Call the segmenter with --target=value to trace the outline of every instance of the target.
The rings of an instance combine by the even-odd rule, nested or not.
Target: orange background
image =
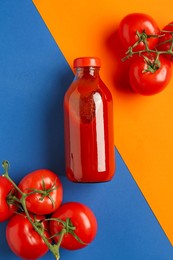
[[[151,15],[157,22],[160,28],[173,20],[173,5],[172,1],[165,0],[155,1],[142,1],[137,0],[129,1],[125,0],[119,1],[110,0],[90,1],[82,1],[78,0],[70,1],[65,0],[61,2],[56,0],[33,0],[37,8],[70,66],[72,66],[73,59],[80,56],[99,56],[102,60],[103,65],[101,71],[101,77],[110,89],[113,95],[114,103],[114,116],[115,144],[122,157],[161,225],[173,245],[173,161],[172,157],[173,141],[173,78],[167,88],[161,93],[150,97],[146,97],[135,94],[130,90],[127,71],[128,63],[125,64],[120,61],[124,54],[124,50],[119,41],[117,35],[117,30],[120,20],[127,14],[133,12],[142,12]]]

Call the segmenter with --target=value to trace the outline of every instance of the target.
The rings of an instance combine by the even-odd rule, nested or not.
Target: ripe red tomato
[[[2,176],[0,176],[0,222],[6,221],[9,218],[14,214],[17,209],[17,207],[13,204],[8,204],[8,196],[11,192],[13,193],[14,188],[10,181],[4,177]]]
[[[130,79],[130,83],[133,90],[138,93],[144,95],[152,95],[160,92],[166,87],[169,82],[171,78],[172,70],[170,61],[160,56],[159,61],[160,59],[160,68],[159,68],[154,72],[144,72],[148,67],[148,66],[145,60],[141,57],[134,61],[131,65],[129,73]]]
[[[171,42],[173,38],[173,22],[171,22],[163,28],[163,32],[161,32],[162,37],[159,37],[159,40],[157,45],[157,49],[161,51],[166,51],[171,49],[173,52],[173,46],[171,44],[173,43]],[[173,60],[173,56],[170,54],[164,54],[165,57],[169,59]]]
[[[49,170],[45,169],[41,169],[30,173],[25,176],[20,182],[18,186],[21,190],[21,191],[25,193],[29,193],[33,191],[34,189],[43,191],[41,195],[39,192],[34,193],[30,195],[26,198],[26,205],[28,210],[33,213],[42,215],[49,214],[53,212],[59,207],[62,202],[63,194],[63,189],[61,181],[55,173]],[[19,195],[19,199],[21,197],[20,193]]]
[[[48,249],[47,245],[44,242],[41,237],[34,229],[25,214],[26,213],[21,213],[23,214],[17,214],[12,217],[8,223],[6,229],[6,236],[7,242],[12,251],[18,256],[25,259],[36,259],[43,256],[43,255],[47,253]],[[39,216],[34,215],[30,214],[30,215],[33,220],[35,219],[39,221],[44,219],[44,216],[39,215]],[[40,225],[46,230],[48,229],[48,225],[47,221],[43,221]],[[44,233],[45,237],[49,238],[50,236],[48,232],[44,230]]]
[[[95,238],[97,231],[97,221],[95,216],[91,210],[86,206],[80,203],[76,202],[67,202],[69,203],[65,203],[58,208],[57,211],[52,214],[52,218],[57,218],[65,221],[65,220],[69,218],[71,223],[75,228],[74,233],[85,243],[81,243],[75,239],[73,235],[70,233],[66,233],[63,238],[61,245],[61,247],[62,247],[69,250],[73,250],[82,248],[88,245]],[[50,231],[53,236],[62,230],[62,224],[56,221],[52,220],[50,222]],[[58,242],[59,238],[59,235],[58,235],[54,237],[55,242]]]
[[[153,18],[146,14],[140,13],[131,13],[127,15],[121,20],[119,27],[119,35],[122,42],[125,48],[127,48],[135,44],[135,42],[139,39],[137,35],[136,34],[137,30],[140,33],[144,32],[149,35],[158,35],[159,33],[159,29],[157,24],[154,20]],[[148,46],[151,50],[152,49],[156,46],[158,39],[159,38],[148,38],[147,40]],[[144,45],[142,41],[139,45],[134,48],[134,51],[144,50]]]

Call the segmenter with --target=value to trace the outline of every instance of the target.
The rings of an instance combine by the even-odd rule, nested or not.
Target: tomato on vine
[[[73,250],[83,248],[93,241],[97,232],[97,220],[92,210],[83,204],[76,202],[71,202],[60,205],[62,198],[62,184],[56,174],[46,169],[42,169],[32,172],[24,177],[18,185],[12,180],[8,173],[9,167],[9,163],[6,159],[2,164],[4,171],[3,178],[12,185],[19,194],[18,199],[16,196],[15,199],[19,205],[19,211],[13,216],[12,216],[6,227],[6,237],[8,245],[15,254],[21,258],[28,260],[40,258],[50,250],[56,260],[60,259],[60,247]],[[44,210],[50,216],[45,216],[40,213]],[[50,212],[54,212],[51,217]],[[33,210],[34,214],[30,212]]]
[[[130,63],[129,76],[130,84],[133,90],[138,93],[144,95],[152,95],[161,92],[168,84],[171,78],[172,73],[172,69],[171,65],[170,60],[173,56],[173,23],[168,24],[161,32],[153,18],[146,14],[136,13],[131,13],[124,17],[120,23],[119,28],[119,35],[125,47],[127,48],[126,55],[122,60],[122,62],[133,57],[131,64]],[[169,60],[164,58],[168,56]]]
[[[6,221],[8,219],[17,211],[17,207],[14,202],[13,198],[14,192],[14,187],[11,182],[4,177],[2,176],[0,176],[0,222]]]
[[[52,214],[50,222],[50,229],[51,235],[52,235],[55,242],[58,242],[60,238],[60,234],[64,231],[64,235],[63,235],[61,243],[61,247],[62,247],[69,250],[74,250],[79,249],[85,247],[92,242],[96,235],[97,231],[97,221],[95,216],[91,209],[89,208],[85,205],[81,203],[75,202],[69,202],[61,205],[57,210],[57,211]]]
[[[165,57],[171,60],[173,60],[173,22],[171,22],[165,26],[161,31],[161,36],[160,34],[159,40],[157,45],[157,49],[160,51],[166,51],[168,52],[164,54]]]
[[[31,224],[27,217],[25,213],[21,213],[13,216],[8,223],[6,229],[6,236],[7,242],[11,250],[19,257],[25,259],[36,259],[41,257],[47,253],[49,249],[48,248],[48,247],[45,243],[42,238],[36,231]],[[40,215],[36,215],[30,214],[30,216],[35,225],[37,226],[39,230],[42,230],[42,234],[48,239],[49,239],[50,235],[47,230],[48,230],[48,224],[45,220],[44,222],[45,217]]]
[[[172,72],[171,64],[170,61],[161,56],[160,55],[159,60],[157,60],[153,57],[154,58],[148,58],[147,55],[144,59],[144,57],[140,57],[134,61],[131,65],[129,73],[130,83],[133,90],[138,93],[144,95],[152,95],[161,92],[168,84],[171,78]]]
[[[28,210],[33,213],[42,215],[49,214],[53,212],[61,205],[63,196],[63,189],[62,184],[58,176],[53,172],[47,169],[39,169],[28,174],[21,180],[18,186],[20,190],[24,193],[28,194],[27,198],[26,199],[26,205]],[[21,193],[18,193],[19,198],[21,197]]]
[[[125,48],[128,48],[133,45],[134,51],[144,50],[145,46],[144,41],[148,44],[148,48],[152,49],[156,46],[158,39],[157,35],[159,35],[160,31],[158,26],[154,19],[150,16],[146,14],[142,13],[131,13],[127,15],[121,20],[121,21],[119,25],[119,35],[122,42]]]

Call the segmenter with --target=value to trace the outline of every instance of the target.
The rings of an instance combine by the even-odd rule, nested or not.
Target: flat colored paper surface
[[[10,176],[17,183],[28,173],[36,169],[45,168],[53,170],[61,179],[64,189],[64,197],[63,202],[72,201],[78,201],[87,205],[92,209],[98,219],[98,232],[94,242],[84,249],[73,252],[61,249],[60,253],[62,260],[139,260],[173,260],[173,248],[165,233],[158,222],[144,196],[129,170],[120,153],[116,150],[116,174],[111,182],[100,184],[87,184],[83,185],[72,183],[66,179],[64,167],[64,139],[63,116],[63,97],[74,76],[72,71],[62,51],[62,46],[57,45],[50,32],[39,14],[32,1],[28,0],[11,0],[0,1],[0,113],[0,163],[6,158],[10,163]],[[147,99],[132,94],[115,87],[116,99],[122,111],[121,116],[116,109],[115,124],[116,133],[115,144],[123,139],[124,145],[128,149],[127,130],[130,136],[131,130],[127,126],[133,113],[135,122],[141,121],[140,115],[142,108],[148,111],[151,106],[153,111],[158,108],[159,112],[156,116],[157,120],[165,114],[158,107],[156,97]],[[5,236],[7,222],[0,223],[0,260],[19,260],[20,258],[13,253],[8,246]],[[108,34],[113,33],[121,14],[125,13],[128,3],[123,1],[121,7],[119,2],[112,12],[117,14]],[[70,16],[74,18],[68,10],[71,6],[70,1],[61,2],[57,1],[61,7],[62,15],[66,15],[66,9]],[[145,6],[144,11],[151,10],[153,3],[141,3],[132,6],[132,10],[141,9]],[[129,106],[128,112],[129,118],[121,133],[119,129],[126,117],[127,107],[123,105],[125,99]],[[164,23],[171,17],[171,9],[165,2]],[[143,134],[134,132],[134,136],[140,138],[139,148],[147,144],[143,140]],[[154,10],[157,17],[161,17],[162,0]],[[106,81],[105,64],[109,64],[106,57],[103,61],[102,76]],[[106,8],[99,5],[105,18],[105,24],[109,19]],[[51,253],[47,253],[41,260],[54,260]],[[159,105],[164,104],[164,92],[160,98]],[[165,145],[165,151],[160,154],[160,160],[164,159],[164,152],[168,153]],[[40,4],[46,4],[46,10],[49,11],[47,4],[50,0],[46,2],[40,0]],[[74,56],[78,55],[76,48],[73,50],[77,53],[71,54],[70,63]],[[165,187],[173,186],[165,178]],[[100,11],[94,12],[99,19]],[[143,160],[147,159],[148,155],[147,150]],[[140,171],[143,172],[143,165],[139,165]],[[117,71],[117,62],[115,58],[115,71]],[[171,147],[171,137],[166,135],[169,141]],[[162,174],[166,174],[167,164]],[[158,167],[158,177],[162,175]],[[138,102],[138,108],[136,112],[135,108]],[[170,117],[170,112],[164,117]],[[155,192],[152,186],[150,192]],[[70,39],[69,43],[71,47],[72,40]],[[151,119],[149,124],[154,124]],[[1,167],[0,173],[4,172]],[[171,95],[171,84],[169,90]],[[137,161],[135,156],[133,161]],[[163,130],[165,126],[161,125]]]
[[[122,48],[117,37],[117,30],[120,20],[127,14],[131,12],[142,12],[151,15],[157,22],[160,28],[172,21],[173,17],[172,12],[172,1],[142,1],[134,0],[130,2],[126,0],[117,2],[112,0],[104,1],[81,1],[77,0],[60,2],[56,0],[33,0],[36,6],[71,68],[73,59],[79,56],[99,56],[102,60],[103,64],[101,74],[102,78],[112,91],[114,102],[115,144],[123,159],[165,232],[173,245],[173,185],[173,167],[172,158],[173,136],[173,119],[172,121],[173,109],[172,103],[173,97],[173,78],[166,90],[159,94],[151,97],[145,97],[131,93],[127,80],[127,73],[120,61],[123,56]]]

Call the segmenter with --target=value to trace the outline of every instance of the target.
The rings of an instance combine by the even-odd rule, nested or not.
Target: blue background
[[[118,152],[116,150],[116,160],[117,168],[115,177],[111,182],[102,184],[78,184],[72,183],[66,179],[64,168],[64,146],[63,123],[63,97],[66,90],[73,79],[73,73],[33,4],[31,0],[0,0],[0,7],[0,161],[9,160],[11,165],[10,172],[11,177],[17,182],[25,175],[31,171],[41,168],[48,168],[56,172],[61,179],[64,187],[64,201],[79,201],[89,206],[94,212],[98,220],[98,235],[92,244],[82,250],[74,251],[61,250],[61,259],[89,260],[110,260],[114,259],[121,260],[173,260],[173,248],[149,207]],[[5,239],[5,231],[6,223],[0,223],[0,259],[14,260],[18,258],[9,249]],[[42,259],[53,259],[52,253],[48,253]]]

